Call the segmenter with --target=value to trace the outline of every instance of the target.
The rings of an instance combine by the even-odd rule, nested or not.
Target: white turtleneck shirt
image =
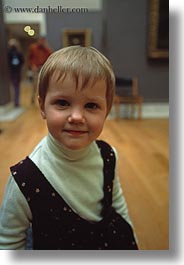
[[[49,182],[65,201],[78,215],[87,220],[92,221],[100,221],[102,218],[101,214],[102,206],[101,201],[104,195],[103,190],[104,177],[103,174],[103,160],[96,142],[91,143],[88,147],[78,150],[70,150],[60,144],[50,135],[51,134],[42,139],[29,156],[29,157],[41,171]],[[17,184],[12,176],[10,176],[7,185],[2,205],[0,211],[0,249],[24,249],[26,240],[26,231],[32,219],[32,214],[28,204],[24,196],[17,185]],[[121,216],[130,224],[131,224],[126,204],[118,177],[117,173],[117,169],[115,169],[115,177],[113,183],[113,200],[112,205]]]

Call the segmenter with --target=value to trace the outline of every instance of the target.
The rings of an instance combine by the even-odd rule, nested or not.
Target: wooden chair
[[[142,117],[142,106],[143,98],[142,96],[138,94],[138,81],[137,77],[131,78],[122,78],[116,77],[116,92],[114,100],[114,104],[116,113],[116,118],[120,118],[120,104],[129,104],[131,107],[131,116],[129,117],[134,118],[135,116],[136,105],[138,108],[138,114],[137,116],[140,120]]]

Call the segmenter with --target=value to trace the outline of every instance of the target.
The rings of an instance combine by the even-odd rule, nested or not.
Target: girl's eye
[[[70,105],[68,101],[67,100],[63,100],[61,99],[56,101],[56,105],[63,107],[66,107]]]
[[[92,110],[99,108],[99,107],[96,103],[90,102],[88,103],[84,106],[88,109],[94,109]]]

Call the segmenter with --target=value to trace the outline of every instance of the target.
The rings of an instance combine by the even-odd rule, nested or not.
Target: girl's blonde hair
[[[94,80],[92,81],[95,82],[101,79],[105,80],[107,87],[106,91],[107,107],[107,114],[109,113],[112,106],[115,88],[115,78],[113,70],[111,64],[107,58],[103,55],[96,49],[92,47],[71,46],[63,48],[51,54],[43,66],[40,72],[38,82],[38,92],[40,97],[44,102],[51,76],[57,71],[59,74],[59,79],[64,78],[69,73],[75,78],[77,85],[78,83],[79,76],[82,76],[83,81],[82,85],[82,89],[85,89],[85,87],[90,80]]]

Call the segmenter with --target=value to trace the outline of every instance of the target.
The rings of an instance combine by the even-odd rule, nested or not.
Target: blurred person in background
[[[21,72],[24,61],[24,57],[22,53],[20,48],[20,44],[18,40],[14,39],[10,39],[8,43],[8,61],[10,72],[10,76],[11,82],[13,86],[14,90],[14,103],[15,107],[19,107],[20,103],[20,88],[21,76]]]
[[[52,52],[52,50],[49,46],[47,42],[45,37],[39,37],[37,41],[34,43],[30,45],[28,53],[28,66],[30,71],[31,69],[32,73],[33,91],[31,101],[33,104],[35,101],[35,96],[37,84],[38,74],[42,66],[45,62],[49,56]]]

